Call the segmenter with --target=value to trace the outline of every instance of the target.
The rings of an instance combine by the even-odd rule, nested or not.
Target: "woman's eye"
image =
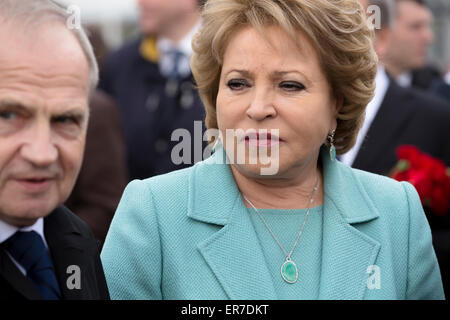
[[[11,120],[15,118],[17,116],[16,113],[8,111],[0,111],[0,118],[4,120]]]
[[[249,85],[246,80],[240,79],[235,79],[227,82],[227,86],[232,90],[241,90],[245,88],[245,87],[249,87]]]
[[[287,91],[300,91],[305,89],[305,86],[302,84],[298,82],[292,81],[284,81],[286,82],[282,82],[280,85],[281,88]]]

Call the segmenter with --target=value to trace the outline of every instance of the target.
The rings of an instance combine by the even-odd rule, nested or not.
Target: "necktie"
[[[40,235],[34,231],[23,232],[18,230],[15,234],[2,243],[4,247],[19,264],[24,267],[27,273],[27,277],[36,285],[43,298],[47,300],[57,300],[61,298],[61,295],[54,271],[53,265],[48,252]]]
[[[180,70],[180,64],[183,57],[184,56],[182,52],[178,50],[170,50],[170,51],[166,53],[171,57],[172,63],[172,67],[170,73],[169,72],[168,78],[172,80],[179,80],[182,76]]]

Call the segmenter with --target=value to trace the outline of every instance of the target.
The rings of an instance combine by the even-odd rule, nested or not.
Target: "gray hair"
[[[52,20],[62,22],[66,27],[71,15],[65,6],[53,0],[0,0],[0,22],[15,22],[27,28],[31,28],[36,27],[44,23]],[[90,92],[96,89],[99,79],[99,70],[97,61],[91,44],[85,31],[80,25],[76,27],[67,29],[71,30],[78,41],[86,57],[89,66]]]

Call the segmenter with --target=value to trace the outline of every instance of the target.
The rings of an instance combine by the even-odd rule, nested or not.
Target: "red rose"
[[[402,145],[397,150],[398,162],[391,174],[391,177],[399,181],[409,181],[416,189],[424,206],[430,207],[433,212],[437,215],[446,215],[450,206],[450,168],[446,168],[442,161],[422,152],[414,146],[406,145]]]

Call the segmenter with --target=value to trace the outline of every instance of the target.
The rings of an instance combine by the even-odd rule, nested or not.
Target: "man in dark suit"
[[[412,87],[419,88],[423,90],[429,90],[433,83],[438,82],[443,82],[441,72],[436,68],[427,64],[427,59],[429,48],[433,41],[434,37],[432,27],[433,15],[431,11],[424,0],[395,0],[395,23],[391,29],[391,40],[387,48],[386,53],[383,59],[388,74],[400,85],[404,87]]]
[[[200,0],[169,0],[163,1],[139,0],[141,35],[106,57],[100,80],[100,88],[114,98],[118,105],[124,130],[127,152],[129,179],[142,179],[190,166],[197,160],[193,154],[199,150],[190,149],[191,158],[179,163],[172,158],[172,150],[181,141],[172,141],[172,133],[178,129],[187,130],[193,139],[196,131],[200,131],[200,140],[203,132],[204,109],[194,85],[189,63],[192,52],[191,39],[200,25]],[[194,120],[200,126],[201,130],[195,129]]]
[[[446,165],[450,167],[450,106],[444,101],[423,91],[410,88],[403,88],[387,75],[381,63],[376,78],[376,88],[374,97],[367,107],[365,120],[358,135],[356,144],[351,150],[341,157],[341,161],[355,168],[383,175],[389,175],[397,162],[396,149],[402,145],[414,145],[422,151],[442,160]],[[440,266],[444,287],[446,294],[450,294],[450,212],[444,217],[438,216],[426,209],[427,216],[432,230],[433,244]],[[390,40],[392,19],[392,0],[369,0],[367,5],[376,5],[380,8],[381,18],[381,28],[376,30],[375,48],[379,57],[383,62]]]
[[[82,162],[88,119],[88,94],[95,88],[98,78],[96,61],[86,36],[80,26],[73,29],[67,28],[68,15],[65,9],[48,0],[0,0],[0,43],[9,50],[0,50],[0,299],[109,299],[108,292],[96,241],[87,225],[61,204],[67,199],[73,187]]]

